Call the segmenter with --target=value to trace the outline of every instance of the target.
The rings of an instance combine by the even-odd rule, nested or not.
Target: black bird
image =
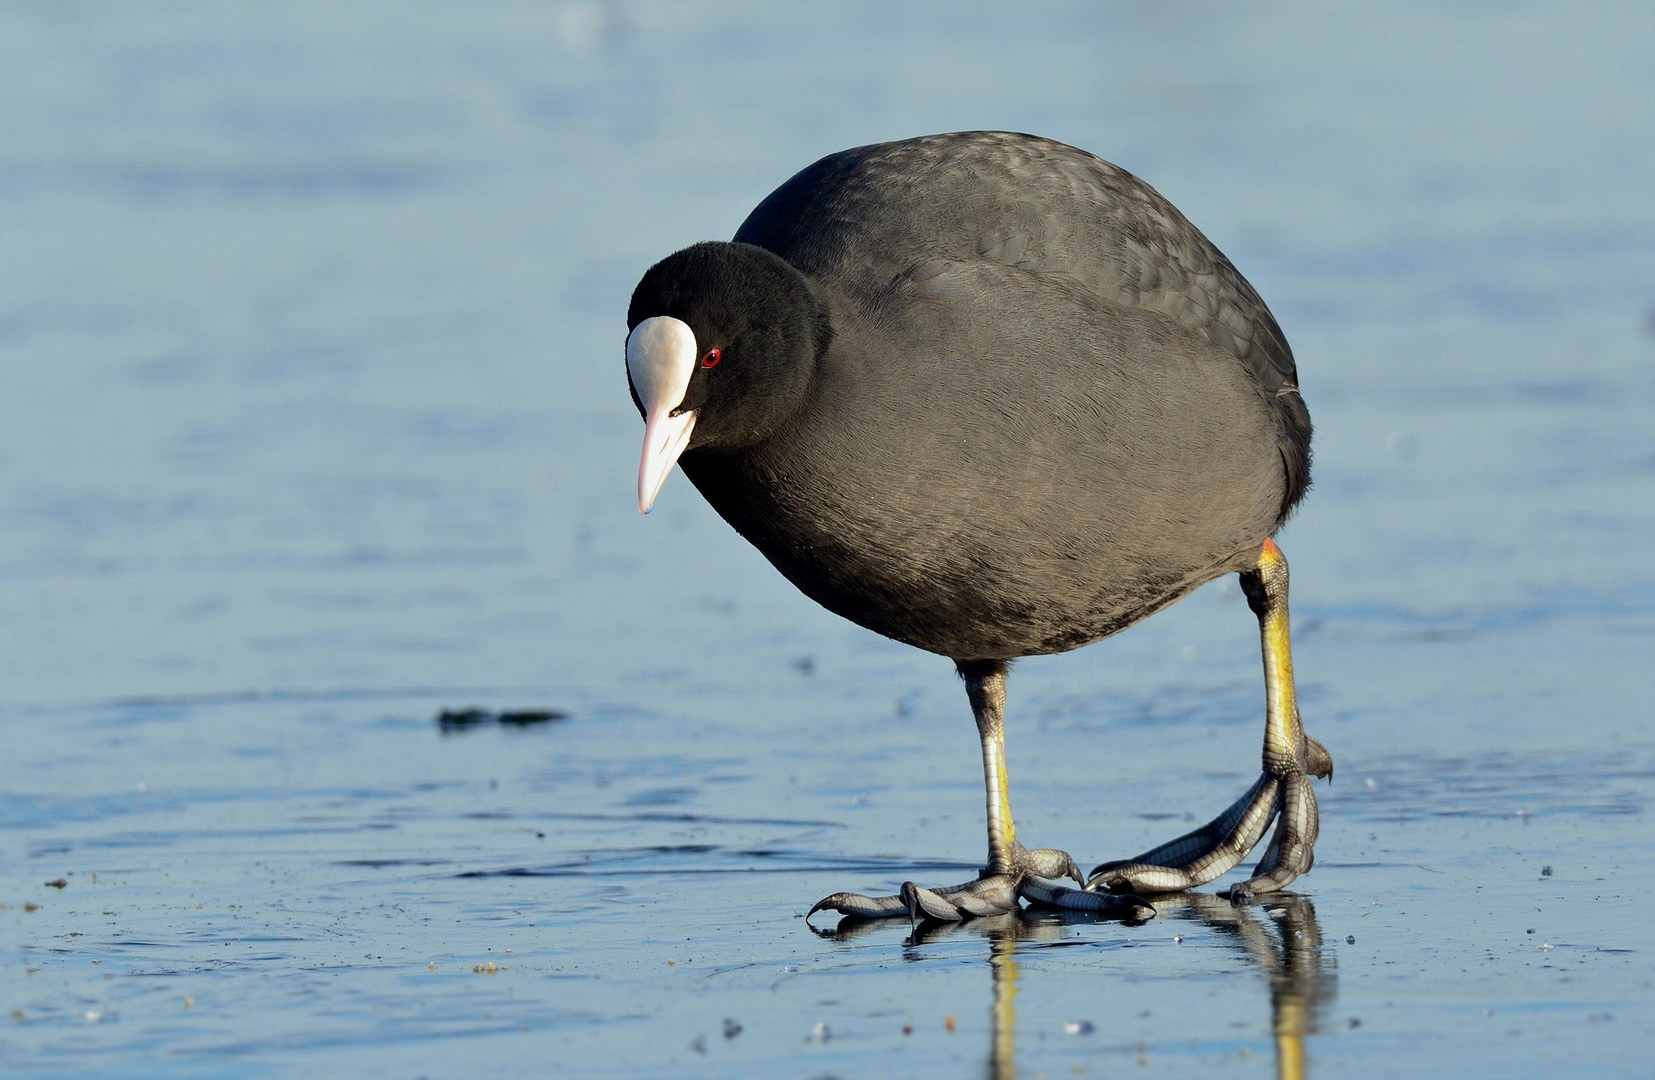
[[[634,400],[646,420],[638,503],[646,513],[675,462],[719,513],[809,597],[863,627],[955,660],[981,736],[987,790],[989,862],[976,881],[935,891],[907,882],[897,897],[836,893],[814,906],[851,915],[962,919],[1032,902],[1099,910],[1140,902],[1133,893],[1179,891],[1212,881],[1240,863],[1279,815],[1277,830],[1256,870],[1231,896],[1275,891],[1310,869],[1318,817],[1309,777],[1332,775],[1326,749],[1303,734],[1288,652],[1287,564],[1271,539],[1309,485],[1311,425],[1288,344],[1262,300],[1225,257],[1163,197],[1130,173],[1066,144],[1012,132],[964,132],[861,147],[825,157],[790,179],[754,209],[730,242],[698,243],[648,269],[630,299],[626,359]],[[1068,853],[1022,846],[1010,816],[1003,732],[1006,669],[1013,658],[1069,650],[1117,632],[1227,572],[1237,572],[1262,631],[1267,711],[1262,777],[1209,825],[1129,860],[1101,864],[1084,880]]]

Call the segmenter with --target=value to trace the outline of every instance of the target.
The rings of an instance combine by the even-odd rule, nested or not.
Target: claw
[[[1152,919],[1155,915],[1155,908],[1148,900],[1130,893],[1105,893],[1073,889],[1042,878],[1030,876],[1023,881],[1018,889],[1019,895],[1033,903],[1043,906],[1063,909],[1124,914],[1134,913],[1141,909],[1147,910]]]
[[[806,921],[819,911],[834,910],[843,915],[869,919],[886,918],[909,913],[903,896],[872,897],[848,892],[839,892],[831,895],[817,902],[806,915]]]
[[[970,883],[941,890],[930,890],[911,882],[904,882],[901,895],[910,917],[952,922],[964,919],[1004,913],[1013,909],[1017,903],[1017,879],[1010,874],[988,875]]]
[[[1116,893],[1139,890],[1154,893],[1183,891],[1213,881],[1238,865],[1258,842],[1277,813],[1280,784],[1266,773],[1238,800],[1206,825],[1131,859],[1100,864],[1092,872],[1085,886],[1090,890],[1106,889]]]
[[[1278,891],[1312,868],[1313,862],[1313,847],[1319,831],[1319,812],[1308,775],[1288,777],[1282,787],[1278,827],[1251,878],[1229,889],[1231,899]]]
[[[919,886],[912,881],[902,884],[902,898],[911,919],[931,919],[950,922],[959,921],[964,917],[960,910],[933,891]]]
[[[1223,895],[1247,897],[1280,890],[1311,869],[1320,816],[1308,775],[1297,773],[1278,780],[1265,773],[1249,792],[1210,823],[1132,860],[1103,863],[1094,869],[1087,886],[1091,890],[1107,889],[1114,894],[1139,890],[1151,893],[1181,891],[1210,882],[1239,864],[1257,844],[1274,819],[1278,826],[1251,878],[1230,888]],[[1325,760],[1326,750],[1313,744]],[[1312,751],[1311,764],[1318,763]]]
[[[1068,876],[1081,883],[1079,868],[1067,853],[1054,849],[1025,850],[1015,845],[1010,872],[984,873],[974,881],[939,889],[929,889],[911,881],[904,882],[898,895],[877,898],[849,892],[836,893],[817,902],[806,915],[806,919],[822,910],[834,910],[846,916],[867,919],[880,919],[907,915],[911,921],[953,922],[1002,914],[1019,909],[1019,897],[1042,898],[1059,894],[1089,895],[1042,879]],[[1086,901],[1052,902],[1052,906],[1069,907],[1079,910],[1120,911],[1124,903],[1117,897],[1092,894]]]

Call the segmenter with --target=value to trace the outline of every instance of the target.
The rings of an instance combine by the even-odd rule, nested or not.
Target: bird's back
[[[1281,407],[1301,412],[1293,354],[1267,306],[1225,256],[1167,200],[1137,177],[1082,150],[1047,139],[1008,132],[962,132],[859,147],[831,155],[800,172],[765,199],[746,219],[734,239],[772,250],[812,279],[833,283],[860,300],[928,260],[996,264],[1027,270],[1053,282],[1061,281],[1109,305],[1158,313],[1201,335],[1242,363],[1265,393],[1295,399]],[[1282,512],[1284,518],[1308,484],[1309,422],[1304,416],[1290,418],[1284,463],[1289,475]]]

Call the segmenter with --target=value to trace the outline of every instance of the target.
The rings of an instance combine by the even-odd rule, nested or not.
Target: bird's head
[[[633,397],[647,424],[638,482],[639,510],[647,513],[674,464],[686,450],[738,450],[766,439],[802,404],[832,331],[826,308],[799,271],[769,251],[745,243],[700,243],[671,255],[646,272],[633,294],[628,314],[627,369]]]

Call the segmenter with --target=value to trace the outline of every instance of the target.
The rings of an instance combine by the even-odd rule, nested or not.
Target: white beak
[[[697,361],[697,343],[693,332],[684,322],[666,315],[642,320],[630,334],[626,345],[627,365],[632,384],[645,409],[646,429],[638,480],[639,510],[648,513],[662,485],[688,444],[697,418],[694,411],[672,416],[685,397]]]

